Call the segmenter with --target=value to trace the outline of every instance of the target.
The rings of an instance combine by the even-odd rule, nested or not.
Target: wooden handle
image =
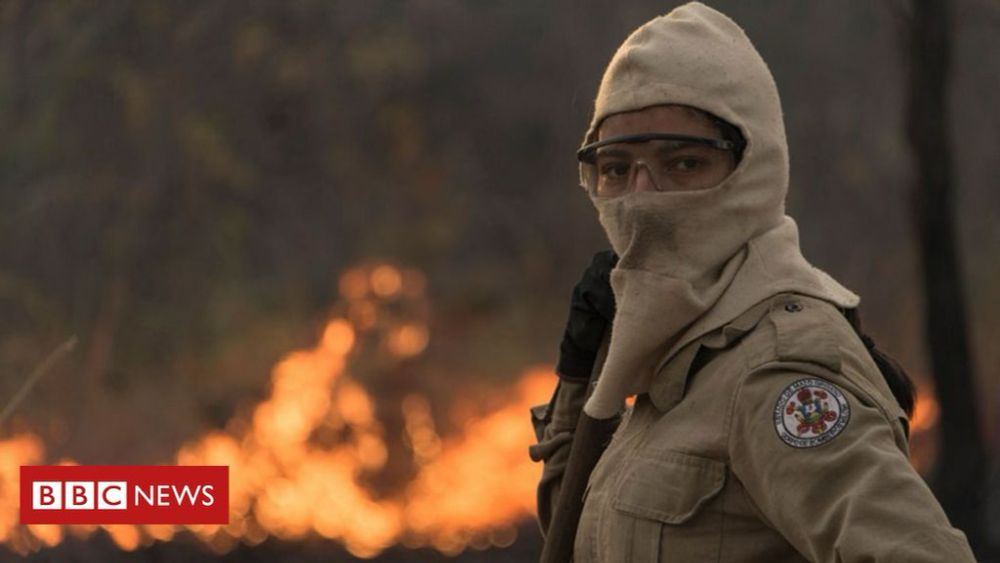
[[[542,563],[571,563],[573,556],[573,548],[583,506],[583,496],[593,470],[609,443],[621,420],[618,416],[606,419],[594,419],[581,410],[576,427],[558,497],[548,529],[540,561]],[[590,380],[591,384],[587,394],[588,398],[602,370],[610,339],[610,328],[605,334]]]

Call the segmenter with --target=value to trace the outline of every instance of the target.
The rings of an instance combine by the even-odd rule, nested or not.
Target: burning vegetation
[[[291,541],[313,534],[337,541],[358,557],[372,557],[393,544],[433,547],[449,555],[469,547],[507,546],[516,539],[515,525],[534,513],[534,489],[541,469],[530,462],[525,449],[534,437],[527,419],[528,406],[547,400],[554,378],[550,369],[527,369],[502,408],[464,421],[462,433],[442,437],[436,429],[430,399],[418,393],[405,393],[398,403],[402,435],[388,435],[374,397],[352,372],[352,361],[401,361],[421,355],[429,344],[424,277],[419,272],[381,263],[354,268],[342,275],[339,286],[342,298],[315,347],[290,353],[272,369],[270,394],[246,416],[236,416],[221,430],[210,432],[182,446],[173,461],[183,465],[228,465],[230,469],[230,522],[228,526],[100,525],[123,550],[132,550],[156,541],[169,541],[184,529],[191,532],[220,554],[242,542],[253,545],[273,536]],[[20,434],[0,443],[0,541],[19,554],[58,544],[66,533],[87,538],[98,526],[18,525],[18,466],[46,462],[44,444],[33,434]],[[409,455],[408,479],[385,493],[374,483],[398,443]]]
[[[314,347],[289,353],[272,370],[269,395],[248,412],[237,414],[221,430],[211,431],[181,446],[173,461],[182,465],[228,465],[230,469],[230,520],[228,525],[145,525],[67,526],[18,524],[18,470],[21,465],[49,463],[42,440],[27,432],[0,441],[0,543],[21,555],[59,544],[67,534],[84,539],[102,528],[122,550],[133,550],[189,531],[217,553],[226,553],[240,543],[256,545],[271,537],[295,541],[314,535],[338,542],[357,557],[373,557],[394,544],[412,548],[430,546],[445,554],[456,554],[469,547],[510,546],[516,539],[516,525],[535,514],[535,490],[542,468],[528,459],[527,446],[535,440],[528,419],[528,407],[549,400],[556,378],[549,366],[525,369],[502,405],[482,415],[457,402],[455,417],[462,419],[460,432],[439,434],[430,398],[417,392],[399,391],[398,401],[385,401],[357,376],[361,367],[411,361],[425,352],[429,343],[425,281],[421,272],[380,262],[352,268],[340,277],[341,300]],[[921,387],[913,422],[913,463],[922,471],[928,469],[935,451],[927,435],[936,423],[937,405],[931,393]]]

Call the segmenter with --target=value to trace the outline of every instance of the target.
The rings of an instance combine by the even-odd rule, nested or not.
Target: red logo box
[[[20,466],[20,524],[228,524],[229,512],[229,466]]]

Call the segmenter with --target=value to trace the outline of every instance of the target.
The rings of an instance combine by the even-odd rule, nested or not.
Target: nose
[[[635,164],[634,181],[633,190],[637,192],[646,191],[658,191],[659,189],[657,185],[645,163],[638,162]]]

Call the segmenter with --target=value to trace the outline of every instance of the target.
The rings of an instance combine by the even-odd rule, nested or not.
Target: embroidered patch
[[[843,392],[829,382],[815,378],[799,379],[786,387],[779,397],[774,409],[773,418],[778,436],[788,445],[798,448],[808,448],[818,446],[832,440],[846,427],[850,417],[850,406]]]

